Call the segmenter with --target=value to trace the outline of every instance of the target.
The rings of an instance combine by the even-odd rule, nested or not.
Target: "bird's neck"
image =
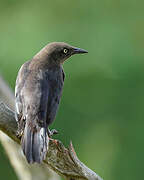
[[[33,70],[40,69],[49,69],[54,67],[61,68],[62,66],[63,65],[59,63],[55,63],[57,62],[51,60],[50,57],[46,56],[48,57],[44,56],[34,56],[30,63],[29,67],[32,71],[33,68]]]
[[[40,59],[38,60],[42,59],[46,59],[48,55],[48,52],[46,48],[45,47],[37,53],[33,58],[34,59]]]

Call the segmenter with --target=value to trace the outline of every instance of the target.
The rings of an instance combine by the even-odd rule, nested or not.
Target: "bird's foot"
[[[58,134],[58,131],[55,129],[50,130],[49,127],[47,132],[49,137],[51,138],[53,135]]]
[[[22,131],[17,131],[16,135],[19,139],[23,136],[24,132]]]

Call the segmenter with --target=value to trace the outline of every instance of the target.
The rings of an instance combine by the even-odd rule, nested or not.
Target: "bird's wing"
[[[47,73],[42,71],[42,70],[37,71],[33,71],[29,70],[28,65],[29,67],[29,62],[25,62],[27,63],[23,64],[19,71],[16,82],[15,93],[15,113],[16,119],[19,125],[19,132],[23,131],[24,127],[25,126],[24,121],[28,119],[31,119],[33,125],[35,126],[35,122],[36,124],[37,122],[42,125],[46,121],[47,109],[49,90],[49,84],[48,80]],[[30,118],[25,118],[27,117],[32,117]]]
[[[48,99],[49,93],[50,87],[49,89],[50,83],[49,85],[47,74],[45,71],[39,70],[32,70],[28,75],[26,80],[25,78],[25,83],[21,90],[19,91],[19,95],[20,101],[23,107],[22,108],[22,114],[24,118],[25,116],[26,121],[32,121],[29,123],[33,126],[35,126],[38,122],[41,126],[45,126],[44,124],[46,120],[47,110]]]
[[[31,104],[32,104],[36,107],[34,108],[35,110],[35,115],[37,114],[38,118],[37,116],[37,122],[38,122],[40,126],[45,127],[46,127],[47,110],[48,103],[50,91],[50,85],[47,73],[41,70],[40,70],[38,74],[37,75],[36,81],[38,82],[34,83],[35,90],[34,91],[34,95],[33,95]]]
[[[30,62],[29,60],[28,62],[24,63],[21,67],[18,73],[17,80],[16,78],[15,93],[15,112],[16,120],[18,121],[20,120],[22,116],[22,111],[23,107],[22,98],[21,100],[22,96],[22,90],[24,86],[26,80],[29,73],[28,68],[28,66]]]
[[[43,158],[44,160],[46,155],[48,145],[47,132],[47,123],[46,125],[47,109],[48,99],[50,88],[48,80],[47,75],[43,70],[38,69],[36,70],[32,70],[28,76],[24,86],[21,93],[21,97],[23,105],[23,116],[25,117],[25,126],[23,126],[23,133],[24,131],[22,138],[22,148],[25,155],[29,163],[38,162],[38,163],[42,162]],[[21,123],[19,124],[24,124],[24,123],[19,122]]]

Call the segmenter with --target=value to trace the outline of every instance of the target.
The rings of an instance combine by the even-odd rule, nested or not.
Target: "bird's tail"
[[[32,128],[26,123],[25,130],[24,129],[24,134],[21,141],[23,151],[25,155],[28,162],[29,163],[40,163],[46,158],[46,154],[48,149],[48,143],[49,139],[47,135],[47,131],[46,128],[42,127],[38,127],[34,129]]]

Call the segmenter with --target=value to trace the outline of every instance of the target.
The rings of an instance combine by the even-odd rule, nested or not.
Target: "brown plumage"
[[[23,64],[19,71],[16,82],[15,95],[16,119],[18,123],[18,135],[21,136],[21,140],[22,148],[28,162],[33,164],[34,162],[41,163],[45,159],[48,148],[48,140],[50,134],[52,133],[48,130],[48,126],[52,123],[55,118],[56,114],[59,104],[62,93],[65,75],[62,66],[63,62],[72,55],[82,53],[86,53],[87,51],[71,46],[65,43],[58,42],[54,42],[47,45],[29,61]]]

